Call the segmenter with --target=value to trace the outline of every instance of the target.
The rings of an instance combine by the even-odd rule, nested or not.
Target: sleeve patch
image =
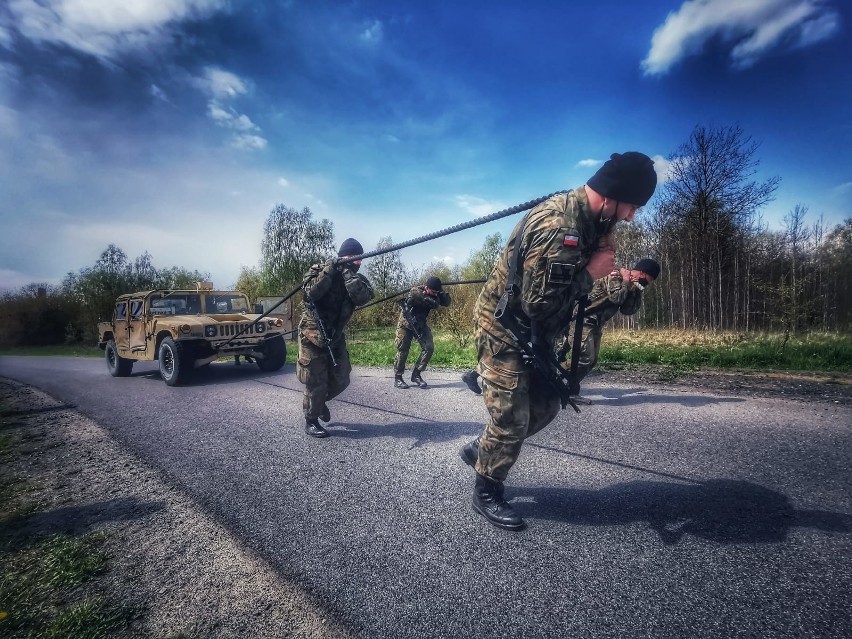
[[[579,244],[579,236],[572,234],[565,234],[563,237],[563,243],[562,241],[563,246],[577,247]]]
[[[573,280],[576,265],[572,264],[556,262],[552,262],[548,264],[547,284],[570,284]]]

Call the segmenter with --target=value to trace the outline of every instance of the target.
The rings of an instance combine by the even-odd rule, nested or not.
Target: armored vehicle
[[[252,309],[246,295],[235,291],[214,291],[209,283],[198,283],[196,290],[158,290],[125,294],[117,297],[111,321],[98,323],[99,346],[103,349],[109,373],[115,377],[129,376],[135,360],[158,361],[161,376],[167,385],[174,386],[184,381],[191,370],[205,366],[223,356],[242,356],[254,361],[262,371],[278,371],[286,362],[285,321],[280,317],[265,317],[259,321],[258,308]]]

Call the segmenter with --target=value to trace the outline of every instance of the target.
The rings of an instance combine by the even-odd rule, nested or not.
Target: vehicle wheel
[[[280,370],[284,365],[286,361],[286,344],[282,336],[277,336],[267,340],[264,345],[264,358],[257,358],[256,363],[261,370],[267,372],[272,372]]]
[[[176,386],[184,381],[191,367],[191,363],[190,358],[186,357],[181,346],[169,337],[165,337],[160,345],[158,357],[159,361],[159,368],[162,379],[168,386]]]
[[[124,358],[118,355],[117,348],[114,340],[109,340],[105,347],[105,358],[109,372],[114,377],[125,377],[130,375],[133,367],[134,361],[129,359]]]

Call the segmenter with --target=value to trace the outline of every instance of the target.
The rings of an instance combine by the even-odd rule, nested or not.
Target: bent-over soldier
[[[474,313],[477,321],[475,336],[478,352],[478,371],[482,378],[484,403],[490,415],[481,436],[460,449],[461,458],[477,472],[471,506],[494,526],[517,531],[526,525],[504,498],[504,481],[518,457],[524,440],[549,424],[561,409],[560,391],[527,362],[531,360],[518,340],[522,340],[535,353],[553,352],[556,338],[561,335],[572,314],[576,300],[591,290],[593,282],[611,272],[615,265],[613,232],[619,220],[631,221],[637,210],[651,198],[657,182],[652,160],[642,153],[630,152],[613,155],[585,185],[573,191],[556,195],[531,210],[515,227],[477,301]],[[502,318],[495,317],[495,311],[502,311]]]
[[[361,261],[337,264],[335,259],[331,259],[322,266],[314,265],[305,275],[303,284],[305,309],[299,323],[299,352],[297,366],[297,377],[305,386],[303,405],[307,434],[317,438],[328,437],[328,433],[317,420],[329,422],[331,418],[327,402],[341,393],[350,383],[351,364],[346,344],[344,329],[356,307],[364,304],[373,298],[373,290],[366,277],[358,272]],[[344,258],[363,254],[363,248],[357,240],[348,237],[341,245],[337,256]]]

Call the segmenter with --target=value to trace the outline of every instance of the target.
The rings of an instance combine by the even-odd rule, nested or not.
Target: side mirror
[[[257,314],[262,314],[263,312],[263,308],[262,304],[255,304],[254,307],[254,312]]]

